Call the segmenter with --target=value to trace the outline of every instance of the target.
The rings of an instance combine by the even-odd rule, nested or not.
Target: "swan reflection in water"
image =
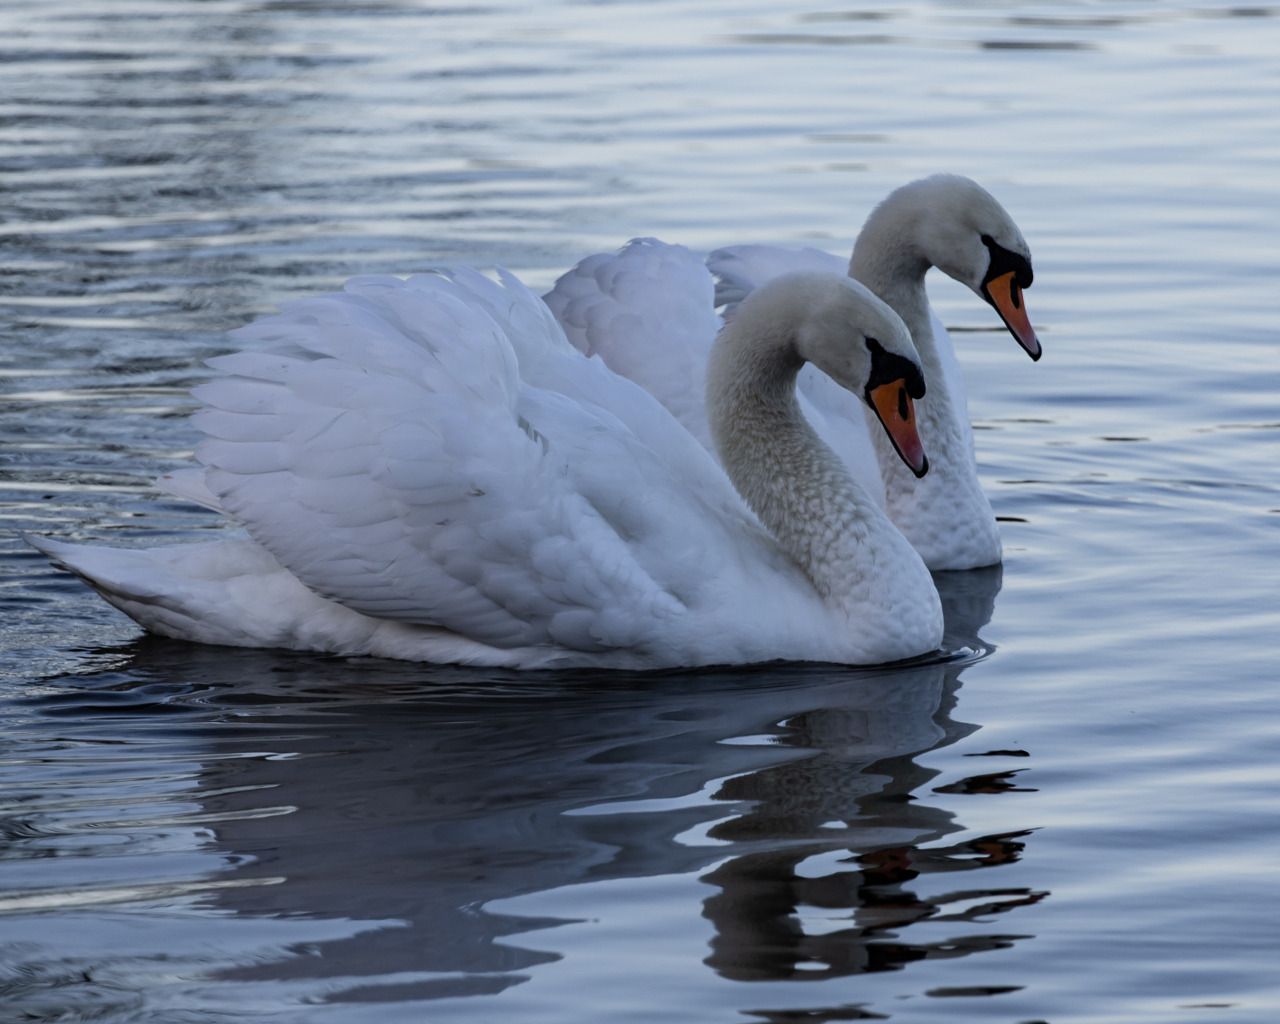
[[[726,860],[702,879],[721,890],[705,902],[704,914],[716,927],[708,964],[727,977],[743,981],[785,979],[816,981],[842,975],[899,969],[911,961],[955,957],[1002,947],[1031,936],[981,933],[934,942],[906,942],[901,931],[917,921],[972,923],[1043,899],[1046,893],[974,880],[972,872],[1018,861],[1029,831],[990,835],[939,846],[936,841],[960,828],[946,811],[921,801],[917,795],[937,773],[914,763],[917,755],[955,742],[979,728],[952,720],[961,667],[953,664],[911,668],[883,681],[886,689],[868,688],[857,704],[813,709],[786,720],[783,742],[812,751],[812,757],[727,779],[715,798],[751,802],[750,810],[710,829],[710,837],[764,848]],[[985,572],[938,574],[951,645],[978,644],[977,631],[989,620],[999,568]],[[933,881],[930,876],[965,873],[963,887],[928,897],[913,892],[913,882]],[[979,776],[939,791],[991,792]]]
[[[964,827],[928,799],[927,783],[938,773],[915,762],[920,754],[955,742],[978,728],[952,718],[960,674],[971,659],[869,671],[817,666],[639,676],[541,677],[214,648],[151,640],[138,643],[124,671],[77,678],[75,694],[58,687],[57,713],[88,720],[110,694],[117,702],[116,732],[139,740],[137,757],[147,757],[146,735],[162,735],[198,767],[183,793],[204,823],[219,869],[205,876],[197,914],[211,913],[201,949],[217,949],[220,921],[300,922],[317,928],[315,941],[242,949],[233,940],[200,970],[213,984],[271,982],[320,1001],[416,1000],[496,993],[538,975],[563,955],[554,948],[563,913],[531,917],[519,905],[531,894],[545,907],[568,885],[682,875],[701,878],[717,889],[699,908],[675,908],[689,925],[701,915],[715,926],[706,965],[729,979],[813,978],[895,968],[914,960],[999,948],[1014,937],[975,932],[944,943],[912,942],[901,933],[921,919],[962,924],[1039,899],[1041,895],[977,880],[946,896],[927,898],[912,890],[916,877],[997,867],[1019,858],[1025,833],[937,844]],[[998,569],[940,575],[951,649],[976,648],[1000,583]],[[806,922],[819,911],[827,919],[811,933]],[[699,833],[716,842],[684,841]]]

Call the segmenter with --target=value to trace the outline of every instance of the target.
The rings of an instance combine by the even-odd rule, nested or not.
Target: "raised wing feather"
[[[613,371],[635,382],[661,402],[682,425],[710,450],[711,442],[705,409],[705,368],[720,321],[714,310],[714,283],[704,263],[688,249],[649,238],[634,239],[615,254],[599,254],[583,260],[559,279],[544,300],[575,347],[588,355],[599,355]]]
[[[373,617],[444,627],[482,643],[505,647],[554,642],[582,650],[638,645],[695,601],[715,551],[752,526],[727,481],[688,435],[644,392],[573,351],[539,301],[511,278],[498,285],[476,273],[412,278],[357,278],[340,293],[291,303],[284,313],[236,332],[262,347],[211,361],[231,376],[200,386],[195,393],[206,405],[195,420],[208,436],[197,449],[211,493],[284,566],[314,592]],[[670,553],[714,537],[696,567],[671,560]]]
[[[714,451],[705,410],[705,377],[710,350],[721,323],[713,308],[720,299],[720,285],[713,285],[712,270],[730,275],[738,299],[773,277],[809,269],[846,272],[837,258],[813,248],[796,252],[763,246],[737,246],[716,251],[705,265],[685,247],[647,238],[634,239],[616,253],[590,255],[561,277],[543,299],[578,350],[602,357],[612,370],[635,382],[659,400],[708,451]],[[802,412],[818,433],[843,459],[856,480],[883,507],[884,489],[860,400],[810,364],[802,368],[797,385]]]
[[[726,315],[752,291],[763,283],[788,273],[815,271],[843,274],[848,273],[848,260],[812,247],[794,250],[755,244],[745,244],[716,249],[707,257],[706,264],[715,281],[715,306],[726,307]]]

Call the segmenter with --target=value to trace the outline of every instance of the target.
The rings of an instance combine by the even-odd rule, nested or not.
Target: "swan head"
[[[908,329],[898,314],[860,283],[842,275],[822,273],[802,273],[783,276],[761,287],[748,300],[753,306],[785,311],[793,323],[794,350],[800,361],[812,363],[843,387],[860,397],[874,412],[903,462],[920,478],[928,471],[928,461],[919,436],[913,403],[925,395],[924,375]],[[744,306],[737,315],[751,315]]]
[[[920,277],[932,265],[966,286],[995,308],[1007,328],[1032,359],[1039,360],[1042,350],[1024,307],[1022,292],[1033,280],[1030,249],[1013,219],[987,191],[967,177],[939,174],[905,185],[889,195],[871,214],[862,234],[874,248],[896,240],[890,251],[907,251],[916,258]],[[861,255],[855,247],[855,264]],[[875,259],[874,251],[863,254]]]

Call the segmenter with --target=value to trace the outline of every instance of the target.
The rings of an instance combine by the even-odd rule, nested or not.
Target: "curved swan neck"
[[[951,397],[946,388],[944,368],[933,335],[932,320],[924,278],[933,264],[921,241],[922,223],[930,214],[927,208],[918,204],[912,186],[904,186],[875,208],[869,216],[855,243],[849,266],[849,276],[866,286],[902,318],[914,342],[929,389],[927,401],[921,403],[920,415],[927,418],[950,417]]]
[[[900,209],[887,200],[872,212],[856,240],[849,265],[849,276],[863,284],[902,317],[919,349],[922,337],[931,339],[931,331],[918,329],[928,327],[930,319],[924,276],[933,265],[918,240],[918,212]]]
[[[966,568],[1000,561],[1000,540],[990,506],[978,480],[971,434],[962,391],[955,391],[940,346],[947,342],[936,338],[924,278],[934,263],[926,242],[928,222],[939,215],[931,194],[948,184],[947,179],[926,179],[899,189],[872,211],[855,244],[848,275],[866,286],[901,317],[912,336],[927,384],[927,396],[916,406],[918,431],[932,462],[929,474],[918,480],[907,470],[875,423],[869,423],[886,492],[886,507],[892,519],[932,568]]]
[[[797,351],[793,333],[780,318],[749,321],[741,312],[720,333],[709,359],[707,406],[712,435],[724,469],[747,504],[809,578],[823,598],[858,600],[867,538],[875,532],[877,545],[886,541],[878,536],[879,510],[852,480],[838,457],[823,443],[801,414],[795,392],[796,377],[804,362]]]

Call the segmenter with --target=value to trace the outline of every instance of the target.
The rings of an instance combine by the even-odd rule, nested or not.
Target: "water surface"
[[[747,240],[847,251],[866,211],[895,185],[941,169],[973,175],[1002,199],[1033,246],[1037,281],[1027,297],[1047,355],[1032,365],[975,298],[945,278],[929,286],[962,351],[984,482],[1004,529],[1004,569],[942,577],[952,658],[902,670],[852,671],[815,667],[643,676],[505,674],[207,648],[151,639],[8,534],[0,543],[0,1003],[15,1020],[114,1021],[678,1021],[1273,1022],[1280,1011],[1276,926],[1280,713],[1276,675],[1280,338],[1280,7],[1218,3],[768,4],[758,2],[464,3],[15,0],[0,11],[0,227],[3,526],[125,545],[167,543],[225,528],[213,515],[155,492],[151,480],[190,457],[189,389],[229,345],[223,331],[354,274],[502,264],[542,288],[582,256],[648,234],[703,250]]]

